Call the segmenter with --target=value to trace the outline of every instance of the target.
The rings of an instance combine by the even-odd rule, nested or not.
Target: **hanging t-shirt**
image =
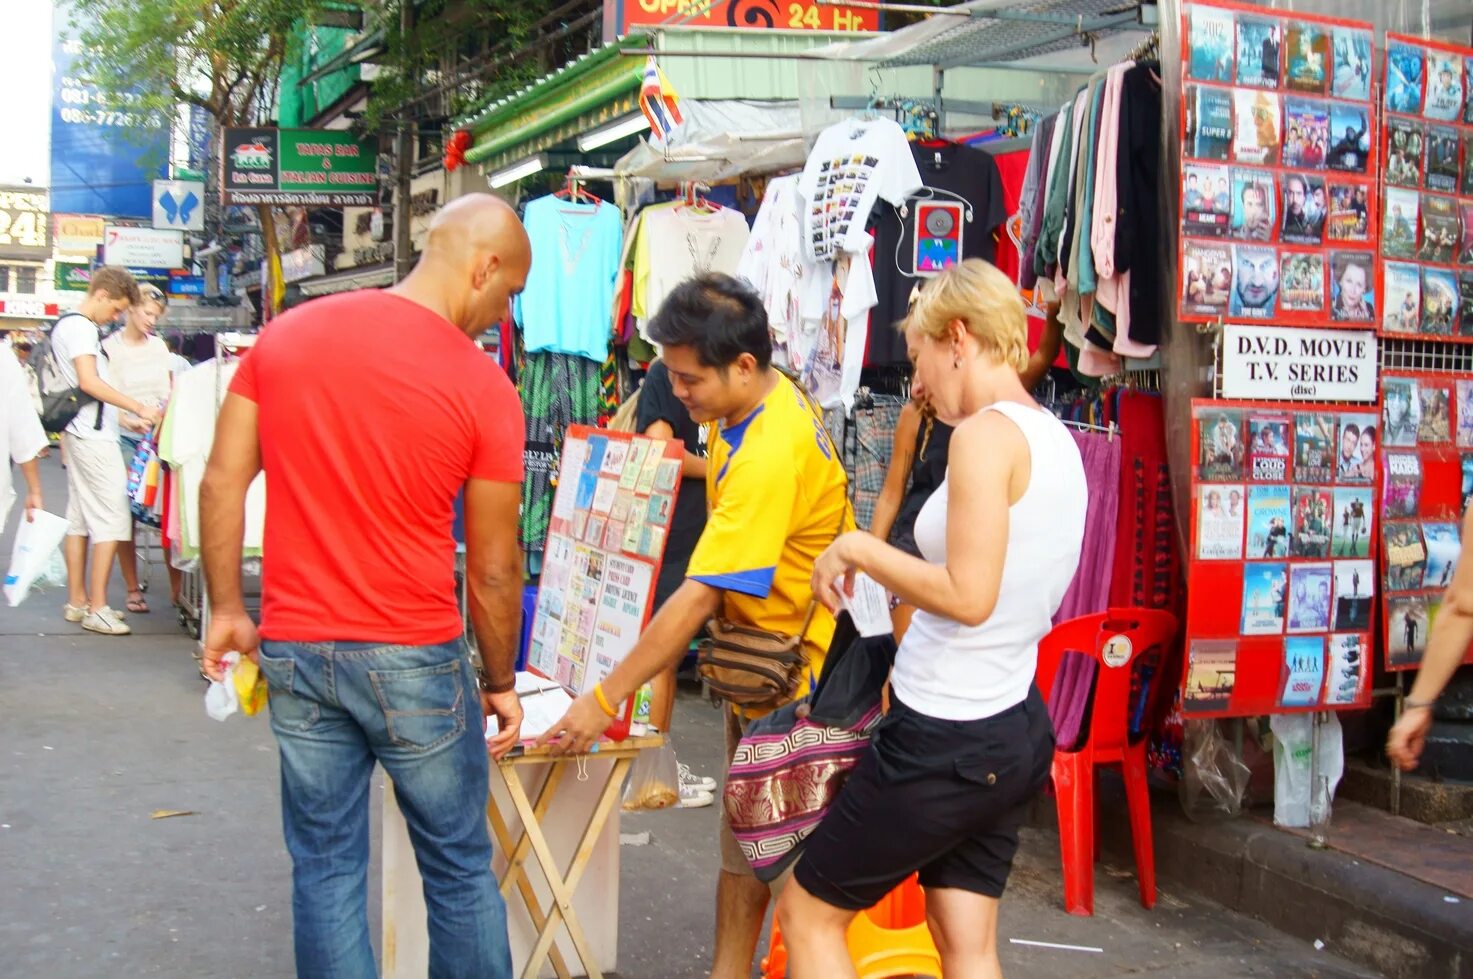
[[[908,363],[905,339],[894,327],[905,318],[913,290],[943,268],[962,259],[977,258],[992,262],[996,253],[995,231],[1008,217],[999,169],[991,154],[975,148],[951,143],[930,147],[918,143],[909,146],[925,188],[905,202],[904,211],[884,209],[877,225],[874,278],[877,304],[865,362],[873,366]],[[921,247],[916,245],[919,228]]]
[[[799,376],[820,406],[825,409],[842,408],[847,412],[859,387],[871,311],[876,301],[875,285],[867,256],[846,254],[832,264],[830,274],[810,276],[805,287],[802,330],[788,343],[788,367]]]
[[[623,225],[618,207],[602,201],[596,204],[563,200],[551,195],[529,202],[523,218],[534,257],[526,287],[515,303],[516,321],[521,325],[526,351],[573,354],[602,362],[608,353],[610,315],[623,238]]]
[[[806,259],[803,244],[803,203],[797,174],[775,178],[769,182],[736,274],[747,281],[762,299],[776,344],[785,345],[791,335],[798,331],[802,317],[801,307],[805,279],[817,274],[815,266]]]
[[[725,207],[709,212],[690,206],[677,204],[666,207],[651,207],[644,212],[634,257],[634,287],[636,295],[642,295],[640,328],[643,336],[644,318],[653,318],[675,287],[692,278],[713,272],[735,275],[750,234],[745,217],[737,210]]]
[[[804,239],[808,256],[815,261],[831,260],[840,252],[862,252],[870,245],[865,226],[879,198],[897,205],[923,185],[903,130],[896,122],[882,118],[864,121],[850,120],[832,125],[820,134],[800,179],[800,190],[805,200]]]

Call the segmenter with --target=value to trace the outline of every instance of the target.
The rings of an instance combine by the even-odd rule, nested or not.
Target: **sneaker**
[[[683,784],[680,788],[678,803],[675,808],[690,809],[710,807],[714,802],[714,794],[710,791],[690,787]]]
[[[131,634],[131,628],[124,623],[119,615],[107,605],[93,611],[82,620],[82,627],[86,630],[105,635],[121,636]]]
[[[84,606],[74,606],[70,604],[66,604],[63,609],[65,622],[74,623],[81,623],[88,616],[88,609]]]
[[[716,779],[706,776],[696,776],[687,765],[679,762],[678,767],[679,779],[682,789],[689,788],[696,790],[714,793],[717,787]]]

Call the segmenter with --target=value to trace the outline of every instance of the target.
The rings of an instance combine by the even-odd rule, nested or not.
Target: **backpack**
[[[57,324],[66,317],[81,314],[69,313],[57,318],[47,331],[43,340],[32,351],[31,362],[35,367],[42,400],[41,423],[46,432],[55,434],[65,431],[81,410],[91,402],[98,405],[95,428],[101,431],[103,420],[103,404],[83,392],[79,386],[68,384],[55,357],[52,345],[52,335]]]

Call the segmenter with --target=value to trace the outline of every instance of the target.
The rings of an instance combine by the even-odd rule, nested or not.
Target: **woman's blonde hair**
[[[1025,306],[1016,288],[1006,275],[991,264],[980,259],[967,259],[930,280],[916,293],[906,318],[900,325],[902,330],[914,329],[921,334],[938,340],[946,337],[948,324],[954,320],[962,322],[984,351],[1020,373],[1027,367],[1029,356]]]
[[[141,283],[138,287],[140,297],[138,305],[146,303],[156,303],[163,311],[168,309],[168,300],[166,294],[156,286],[151,283]]]

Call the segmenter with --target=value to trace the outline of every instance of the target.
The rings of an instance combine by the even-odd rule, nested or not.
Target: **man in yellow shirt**
[[[800,633],[813,603],[811,577],[815,560],[840,532],[852,529],[844,468],[821,419],[802,390],[771,365],[772,347],[766,312],[755,294],[728,275],[710,274],[676,287],[647,328],[661,346],[673,391],[697,423],[710,423],[707,486],[710,516],[689,563],[686,580],[661,608],[627,658],[590,694],[582,695],[542,740],[565,752],[585,752],[609,725],[612,712],[604,709],[622,702],[662,670],[676,664],[704,623],[717,614],[742,625],[794,635]],[[723,817],[713,979],[745,979],[749,974],[770,894],[753,875]],[[802,640],[809,666],[800,697],[818,676],[835,627],[831,614],[819,603]],[[744,723],[733,708],[727,711],[728,758],[733,753]]]

